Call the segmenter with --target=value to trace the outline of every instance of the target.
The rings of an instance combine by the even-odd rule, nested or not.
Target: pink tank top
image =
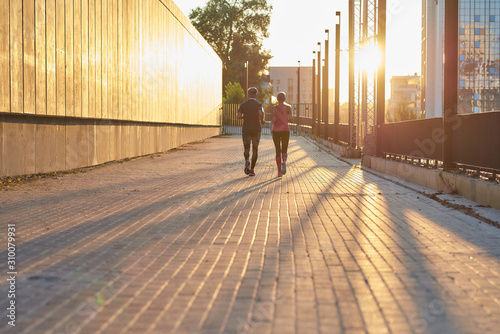
[[[279,111],[275,113],[275,120],[273,126],[273,131],[290,131],[288,123],[288,117],[289,117],[286,111],[287,106],[285,105],[280,105],[276,106]]]

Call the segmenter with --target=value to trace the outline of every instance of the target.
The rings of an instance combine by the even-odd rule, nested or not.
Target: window
[[[489,68],[489,73],[491,74],[495,74],[495,68]]]
[[[465,35],[465,29],[464,28],[460,28],[460,35]]]
[[[490,18],[490,22],[496,22],[495,19],[495,15],[491,15]]]
[[[479,113],[479,107],[474,107],[473,109],[474,113]]]
[[[479,100],[479,94],[474,94],[474,100],[477,100],[475,101]]]
[[[480,35],[480,29],[479,28],[475,28],[474,31],[475,31],[475,35]]]
[[[480,43],[481,42],[477,41],[474,43],[475,47],[475,48],[479,48],[480,47]]]
[[[465,55],[460,55],[460,61],[464,61],[465,59]]]
[[[465,87],[465,84],[463,80],[461,80],[460,83],[460,87]]]
[[[480,21],[480,15],[475,15],[475,21],[478,22]]]

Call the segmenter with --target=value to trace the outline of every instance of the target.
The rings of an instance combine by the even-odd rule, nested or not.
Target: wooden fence
[[[204,125],[217,125],[219,119],[217,109],[222,97],[221,60],[171,0],[109,0],[105,1],[49,0],[0,0],[0,103],[0,112],[150,122],[162,122]]]
[[[40,173],[70,169],[99,164],[109,161],[164,151],[191,141],[201,140],[220,133],[220,106],[222,102],[222,61],[172,0],[0,0],[0,176]]]

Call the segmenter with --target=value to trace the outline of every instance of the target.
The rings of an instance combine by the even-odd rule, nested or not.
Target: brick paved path
[[[6,224],[15,224],[17,236],[16,328],[7,325],[8,318],[2,317],[0,331],[7,333],[359,333],[500,333],[500,230],[440,204],[417,193],[350,166],[321,150],[304,138],[292,137],[288,173],[282,180],[275,177],[274,150],[270,137],[263,137],[255,178],[243,174],[241,141],[237,136],[212,139],[163,154],[99,168],[83,173],[38,181],[0,192],[0,218],[2,229],[0,274],[7,277]],[[0,304],[4,314],[9,301],[6,278],[0,282]]]

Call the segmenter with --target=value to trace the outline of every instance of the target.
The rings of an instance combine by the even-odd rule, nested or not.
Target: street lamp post
[[[328,114],[329,110],[329,87],[328,83],[329,73],[329,30],[326,28],[325,33],[327,34],[327,38],[325,41],[325,56],[323,74],[323,111],[324,133],[324,138],[328,140],[329,116]]]
[[[301,94],[300,87],[300,59],[298,62],[298,74],[297,93],[297,109],[296,116],[297,118],[296,123],[297,127],[297,131],[300,135],[300,92]]]
[[[322,70],[321,61],[321,44],[320,42],[316,43],[319,45],[320,49],[317,53],[317,68],[318,66],[317,73],[317,81],[316,85],[317,87],[316,91],[317,97],[317,127],[316,134],[321,133],[321,116],[320,118],[321,112],[321,105],[322,107],[321,98],[321,68]]]
[[[247,100],[248,98],[248,70],[249,64],[247,60],[245,63],[246,73],[246,85],[245,94]]]
[[[335,96],[334,119],[334,142],[338,144],[339,137],[338,133],[339,129],[339,114],[340,104],[339,99],[340,83],[339,85],[340,71],[340,20],[341,12],[337,10],[336,15],[338,18],[338,22],[336,25],[336,39],[335,44],[336,42],[335,51]]]
[[[312,118],[311,129],[312,133],[310,134],[314,134],[316,129],[315,124],[316,104],[316,60],[313,56],[312,82]],[[316,52],[317,51],[313,51],[314,56]]]

